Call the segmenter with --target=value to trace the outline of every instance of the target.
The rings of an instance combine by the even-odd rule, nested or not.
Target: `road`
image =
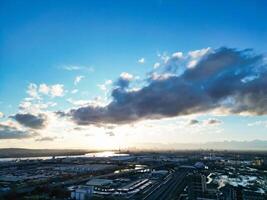
[[[169,177],[161,183],[155,187],[151,188],[151,191],[142,198],[144,200],[173,200],[178,199],[179,194],[183,191],[186,185],[186,183],[185,178],[188,173],[188,170],[184,169],[182,169],[177,171],[176,171]]]

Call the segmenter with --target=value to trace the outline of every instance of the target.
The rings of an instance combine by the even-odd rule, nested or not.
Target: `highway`
[[[188,173],[188,170],[182,169],[177,171],[176,171],[169,177],[161,183],[155,187],[151,188],[151,190],[141,199],[146,200],[173,200],[178,199],[178,195],[183,191],[186,185],[186,183],[185,178]]]

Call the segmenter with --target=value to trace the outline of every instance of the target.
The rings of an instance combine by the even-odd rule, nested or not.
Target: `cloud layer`
[[[119,78],[118,83],[111,93],[112,101],[106,106],[85,106],[75,109],[70,110],[67,115],[78,124],[85,125],[96,124],[94,125],[109,124],[122,124],[129,123],[145,119],[157,119],[197,113],[211,111],[215,109],[224,112],[239,114],[247,114],[260,115],[267,114],[267,78],[266,65],[262,55],[256,55],[250,50],[239,50],[227,48],[221,48],[216,50],[204,50],[196,55],[191,53],[193,56],[188,62],[198,59],[193,66],[184,67],[181,54],[178,60],[177,56],[171,57],[167,60],[163,71],[156,76],[150,78],[145,86],[138,90],[129,90],[129,82],[132,80]]]
[[[22,139],[29,138],[33,137],[37,135],[35,132],[30,131],[26,131],[20,130],[15,127],[13,127],[8,125],[0,124],[0,139]]]
[[[14,119],[17,121],[17,122],[26,127],[28,127],[34,129],[41,129],[45,127],[47,121],[47,117],[43,114],[35,115],[27,113],[26,114],[22,114],[18,113],[18,114],[10,117]]]

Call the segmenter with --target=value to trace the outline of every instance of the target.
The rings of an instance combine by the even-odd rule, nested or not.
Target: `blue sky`
[[[5,115],[0,119],[2,123],[19,123],[11,117],[17,113],[29,113],[29,110],[21,110],[19,106],[28,96],[29,84],[35,84],[40,91],[40,83],[52,88],[53,85],[61,85],[63,90],[52,96],[42,94],[41,100],[34,100],[31,104],[44,103],[57,104],[37,112],[42,113],[61,110],[66,112],[74,106],[69,101],[91,100],[97,97],[102,99],[106,104],[113,99],[110,96],[114,85],[121,73],[125,72],[134,76],[136,87],[143,87],[149,74],[153,71],[154,64],[161,61],[163,55],[169,56],[176,52],[187,52],[209,48],[215,50],[221,47],[235,48],[239,50],[251,48],[255,54],[266,55],[267,43],[267,23],[266,1],[187,1],[176,1],[172,0],[162,1],[75,1],[71,0],[61,1],[13,1],[0,0],[0,112]],[[249,140],[258,139],[267,140],[266,131],[266,115],[246,117],[231,113],[226,116],[213,116],[210,111],[189,118],[195,118],[200,121],[215,118],[220,120],[221,124],[210,130],[201,130],[203,135],[197,136],[201,142],[219,140]],[[46,130],[37,134],[39,138],[51,138],[46,141],[52,147],[56,146],[56,140],[65,140],[65,132],[60,135],[50,130]],[[168,138],[163,140],[166,144],[174,139],[180,142],[184,135],[172,133],[168,136],[158,133],[155,136],[155,142],[161,141],[161,137]],[[152,133],[147,134],[140,129],[139,134],[128,136],[124,134],[125,140],[133,140],[137,142],[141,139],[148,142]],[[32,138],[26,138],[28,147],[38,147],[39,143]],[[114,145],[119,138],[107,136],[105,128],[100,139],[113,140]],[[135,132],[129,127],[121,131],[112,130],[114,135],[119,137],[122,132]],[[21,146],[20,140],[10,139],[8,146]],[[104,91],[99,87],[109,80],[114,82],[106,84],[108,88]],[[186,142],[198,142],[190,139],[195,133],[189,133]],[[19,124],[13,125],[24,131],[34,131],[26,129]],[[74,81],[77,76],[81,76],[81,80],[75,86]],[[89,135],[96,129],[90,127],[85,134]],[[77,147],[83,137],[81,136],[74,145],[69,147]],[[175,127],[177,118],[171,118],[171,125]],[[5,142],[0,141],[0,145],[7,146]],[[167,129],[172,127],[165,121]],[[101,136],[91,136],[87,140],[95,140],[91,138]],[[219,134],[211,135],[213,131]],[[86,143],[81,146],[91,145]],[[45,132],[50,132],[47,136]]]

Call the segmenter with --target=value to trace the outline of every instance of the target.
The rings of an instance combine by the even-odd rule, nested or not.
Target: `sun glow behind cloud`
[[[26,146],[36,148],[43,144],[48,148],[54,148],[58,146],[66,148],[115,149],[125,149],[145,144],[162,143],[166,144],[175,142],[188,143],[211,141],[215,138],[221,141],[225,139],[223,134],[225,127],[224,116],[233,115],[261,115],[266,113],[265,104],[261,91],[265,91],[266,64],[262,62],[262,55],[255,55],[246,50],[242,51],[225,48],[214,50],[210,48],[199,49],[186,54],[178,51],[170,55],[164,54],[159,56],[156,67],[152,65],[150,71],[145,79],[141,82],[139,76],[123,71],[116,80],[107,80],[101,84],[97,84],[100,90],[104,91],[104,95],[93,99],[79,99],[75,98],[80,90],[81,81],[85,76],[79,71],[80,75],[74,77],[73,88],[68,88],[63,84],[59,83],[50,85],[45,83],[40,84],[30,83],[26,92],[28,95],[19,104],[18,112],[6,117],[1,113],[2,120],[0,130],[1,144],[5,139],[10,139],[12,145],[19,147]],[[65,109],[58,107],[63,100],[72,105]],[[79,67],[65,68],[70,71],[80,70]],[[254,96],[263,101],[253,102]],[[255,74],[253,79],[242,80]],[[218,91],[217,85],[221,87]],[[247,98],[246,102],[243,97]]]

